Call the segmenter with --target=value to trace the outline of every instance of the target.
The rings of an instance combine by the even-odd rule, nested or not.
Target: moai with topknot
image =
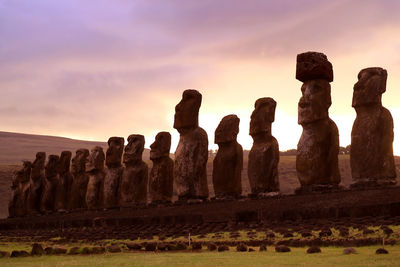
[[[128,143],[125,148],[123,157],[123,161],[125,165],[120,185],[120,196],[119,201],[121,206],[128,206],[134,204],[147,204],[148,178],[148,167],[146,163],[142,160],[142,156],[144,149],[145,139],[143,135],[133,134],[128,137]]]
[[[260,197],[279,194],[279,177],[278,173],[279,155],[279,146],[277,140],[272,136],[272,132],[271,130],[275,117],[276,102],[271,97],[259,98],[255,103],[254,110],[251,115],[250,125],[250,129],[249,133],[253,139],[253,145],[249,153],[248,160],[248,176],[252,195]]]
[[[335,123],[330,119],[328,110],[331,105],[331,88],[330,84],[333,80],[333,74],[332,65],[324,54],[315,52],[308,52],[297,55],[296,78],[303,83],[301,88],[302,96],[298,104],[298,123],[304,128],[297,147],[296,168],[301,187],[297,191],[298,193],[305,192],[330,190],[337,189],[341,179],[338,165],[339,143],[339,136],[338,129]]]
[[[36,158],[32,165],[30,179],[30,183],[28,196],[27,207],[27,213],[31,215],[38,214],[40,213],[40,202],[42,194],[43,188],[43,184],[45,179],[45,168],[46,152],[39,152],[36,154]]]
[[[88,209],[94,209],[102,207],[102,189],[105,175],[104,170],[104,166],[105,156],[103,150],[103,148],[99,146],[95,146],[91,151],[88,161],[86,162],[85,169],[89,179],[87,187],[86,198],[86,205]]]
[[[41,204],[40,209],[41,213],[46,214],[54,211],[55,207],[55,199],[56,191],[58,184],[58,169],[59,159],[60,159],[58,155],[49,155],[47,163],[45,167],[45,178],[43,186],[43,191],[41,199]]]
[[[106,152],[106,164],[104,181],[103,186],[103,204],[104,208],[112,208],[118,206],[119,187],[122,176],[123,168],[121,162],[122,155],[124,150],[124,138],[120,137],[110,137],[108,141],[108,148]]]
[[[169,156],[170,149],[171,145],[171,137],[170,133],[166,132],[160,132],[156,135],[154,143],[151,144],[150,159],[153,163],[152,168],[150,172],[149,185],[149,191],[151,202],[154,203],[171,202],[173,195],[173,168],[174,164],[172,159]]]
[[[356,109],[357,116],[354,122],[351,135],[350,159],[353,182],[352,187],[366,187],[389,186],[396,184],[396,171],[393,153],[393,142],[394,138],[393,125],[393,120],[390,111],[383,107],[381,101],[382,94],[386,91],[387,72],[385,69],[377,67],[362,69],[358,75],[358,80],[354,87],[352,105]]]
[[[62,151],[58,164],[58,181],[56,190],[55,201],[55,210],[61,212],[66,211],[68,206],[68,199],[70,192],[71,187],[73,178],[70,169],[70,165],[72,154],[70,151]]]
[[[175,154],[174,173],[174,177],[179,200],[191,202],[198,202],[207,199],[209,194],[207,180],[206,166],[208,158],[208,137],[206,132],[198,126],[198,115],[202,100],[202,95],[196,90],[189,89],[183,92],[182,99],[175,107],[174,127],[180,134],[180,139]]]
[[[76,154],[72,160],[71,170],[73,178],[70,192],[69,201],[69,209],[79,209],[86,208],[86,195],[88,180],[88,176],[85,170],[85,166],[89,155],[89,149],[77,149]]]
[[[27,209],[27,199],[29,191],[29,186],[32,163],[29,161],[23,161],[23,167],[19,170],[14,172],[13,177],[11,189],[12,189],[12,196],[10,200],[8,208],[9,212],[9,217],[20,217],[26,215]]]
[[[235,115],[228,115],[223,118],[215,131],[215,143],[218,144],[219,148],[213,162],[213,171],[212,175],[213,181],[213,185],[216,199],[239,198],[242,192],[241,175],[243,167],[243,150],[241,145],[236,141],[239,130],[239,125],[240,119]]]

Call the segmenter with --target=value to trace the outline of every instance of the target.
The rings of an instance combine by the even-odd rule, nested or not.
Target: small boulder
[[[247,245],[243,243],[240,243],[236,248],[237,251],[240,252],[246,252],[248,249]]]
[[[275,251],[278,252],[289,252],[291,251],[289,247],[285,245],[279,245],[275,247]]]
[[[149,242],[151,243],[147,243],[145,246],[145,250],[148,251],[156,251],[157,247],[157,243],[153,242]]]
[[[101,254],[105,252],[105,248],[101,246],[96,246],[91,248],[91,253],[96,254]]]
[[[81,254],[85,254],[86,255],[91,254],[91,249],[90,251],[89,247],[84,247],[81,252]]]
[[[59,255],[60,254],[66,254],[67,252],[67,248],[59,246],[55,247],[53,250],[53,254]]]
[[[260,245],[259,250],[260,252],[265,251],[267,251],[267,247],[264,245]]]
[[[50,255],[54,254],[54,249],[51,247],[46,247],[44,250],[44,251],[46,255]]]
[[[355,254],[358,252],[352,247],[346,247],[348,248],[344,248],[343,253],[343,254],[347,254],[345,255],[350,254]]]
[[[10,257],[10,253],[6,251],[0,251],[0,258],[3,258]]]
[[[248,251],[249,252],[253,252],[256,251],[252,248],[249,248]]]
[[[35,242],[32,246],[31,254],[32,256],[39,255],[39,256],[44,254],[44,250],[41,244],[36,243]]]
[[[25,251],[21,250],[22,251],[15,250],[13,251],[12,251],[10,256],[11,258],[18,257],[28,257],[29,255],[29,253]]]
[[[386,249],[382,248],[378,248],[376,251],[376,254],[388,254],[389,253]]]
[[[208,250],[210,251],[214,251],[218,248],[217,247],[215,243],[209,243],[207,246]]]
[[[320,247],[316,246],[311,246],[311,247],[307,249],[307,253],[310,254],[317,253],[321,253],[321,251]]]
[[[218,246],[218,252],[229,251],[229,247],[226,245],[222,245]]]
[[[202,248],[202,244],[200,243],[192,243],[192,250],[201,250]]]
[[[111,246],[107,246],[106,248],[108,252],[112,253],[116,253],[121,252],[121,248],[117,245],[109,245]]]
[[[141,250],[142,246],[142,245],[135,243],[126,243],[126,247],[127,246],[129,250]]]
[[[187,249],[187,245],[185,243],[181,242],[177,243],[175,246],[175,250],[185,250]]]
[[[167,250],[167,245],[164,243],[159,243],[157,247],[158,252],[159,251],[163,251]]]
[[[68,254],[69,255],[76,255],[80,253],[80,247],[73,247],[69,249]]]

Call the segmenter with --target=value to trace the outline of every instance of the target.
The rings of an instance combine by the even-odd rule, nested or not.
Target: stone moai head
[[[46,163],[45,171],[46,177],[54,177],[57,175],[58,171],[58,167],[59,159],[60,159],[58,155],[49,155],[47,165]]]
[[[297,55],[296,78],[304,83],[301,88],[302,96],[298,104],[298,123],[303,125],[323,119],[328,117],[328,110],[331,104],[331,88],[329,82],[333,81],[333,72],[332,65],[324,54],[315,52],[308,52]]]
[[[62,151],[59,161],[58,166],[58,172],[60,173],[64,173],[69,172],[70,168],[70,165],[72,154],[70,151]]]
[[[31,169],[32,167],[32,163],[29,161],[23,161],[23,165],[21,169],[17,171],[14,172],[14,174],[19,182],[28,182],[30,178]]]
[[[253,136],[260,134],[266,133],[271,136],[271,125],[273,121],[274,123],[276,105],[276,101],[269,97],[268,97],[258,99],[255,103],[255,108],[251,115],[250,125],[250,129],[249,134]]]
[[[362,106],[365,106],[373,104],[381,104],[381,96],[386,90],[387,72],[385,69],[377,67],[372,67],[370,68],[366,68],[360,71],[358,75],[358,80],[354,87],[352,105],[355,108]]]
[[[94,146],[96,147],[92,148],[91,152],[88,158],[87,159],[85,166],[86,172],[89,172],[97,170],[103,170],[104,168],[105,154],[104,156],[103,148],[99,146]]]
[[[215,138],[214,142],[217,144],[226,143],[234,141],[236,141],[237,136],[239,132],[239,126],[240,120],[236,115],[232,114],[233,115],[228,115],[224,117],[223,118],[220,122],[216,130],[215,131]]]
[[[87,159],[87,158],[89,155],[89,150],[87,149],[78,149],[75,156],[72,160],[72,172],[75,173],[81,173],[85,172],[85,166]]]
[[[37,152],[36,154],[36,158],[34,162],[33,163],[32,168],[37,169],[43,169],[45,165],[46,155],[46,153],[44,152]]]
[[[143,135],[133,134],[128,137],[128,143],[125,148],[123,158],[123,162],[127,165],[137,162],[142,160],[142,154],[144,150],[145,139]]]
[[[111,168],[112,167],[117,167],[121,166],[121,160],[124,149],[124,138],[122,137],[110,137],[108,141],[109,146],[106,152],[106,163],[107,167]]]
[[[198,127],[198,116],[200,105],[201,107],[202,96],[197,90],[190,89],[183,91],[182,100],[176,105],[175,110],[174,123],[173,127],[178,130],[179,133],[182,133],[189,129]]]
[[[156,136],[154,141],[150,146],[151,149],[150,154],[150,159],[152,160],[164,157],[169,157],[169,155],[171,144],[171,136],[169,132],[159,132]]]

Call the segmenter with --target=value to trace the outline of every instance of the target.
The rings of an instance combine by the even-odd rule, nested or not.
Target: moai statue
[[[394,137],[393,126],[393,120],[390,111],[383,107],[381,101],[381,96],[386,90],[387,70],[377,67],[375,68],[367,68],[360,71],[358,75],[358,81],[354,86],[352,105],[356,109],[357,116],[353,125],[351,136],[350,159],[352,176],[354,183],[352,187],[368,187],[396,185],[396,172],[393,153],[393,141]]]
[[[108,141],[109,146],[106,152],[106,165],[104,181],[103,186],[103,204],[104,208],[112,208],[118,206],[118,198],[119,194],[118,190],[122,176],[123,168],[121,162],[122,155],[124,148],[124,138],[120,137],[111,137]]]
[[[255,108],[251,115],[249,135],[250,134],[253,139],[253,145],[249,153],[248,160],[248,176],[251,189],[251,194],[254,196],[263,196],[276,195],[279,191],[279,177],[278,173],[279,155],[279,146],[277,140],[272,135],[271,128],[275,118],[275,114],[276,104],[275,100],[269,97],[267,97],[258,99],[255,103]]]
[[[49,155],[47,163],[45,167],[45,178],[43,185],[43,193],[42,193],[40,209],[41,213],[46,214],[50,212],[54,211],[55,205],[55,197],[56,191],[58,184],[58,164],[60,159],[58,155]]]
[[[71,172],[73,177],[69,198],[69,209],[77,209],[86,208],[86,195],[88,180],[89,179],[85,170],[85,166],[87,159],[89,155],[89,149],[78,149],[75,156],[72,160]]]
[[[105,156],[103,150],[103,148],[99,146],[95,146],[91,151],[91,153],[85,167],[89,180],[87,188],[86,197],[86,204],[88,209],[93,209],[101,207],[102,203],[102,188],[104,180],[105,175],[104,170],[104,164]]]
[[[338,165],[339,141],[339,135],[337,126],[329,117],[328,110],[331,105],[331,88],[330,84],[333,80],[333,74],[332,65],[324,54],[315,52],[308,52],[297,55],[296,78],[304,83],[301,88],[302,96],[298,104],[298,123],[303,127],[303,131],[297,147],[296,167],[297,175],[301,185],[297,192],[321,191],[336,189],[341,180]]]
[[[11,199],[8,206],[9,210],[9,217],[20,217],[26,215],[27,209],[26,211],[27,205],[27,200],[29,189],[29,185],[32,163],[29,161],[23,161],[23,167],[19,170],[14,172],[13,177],[11,189],[13,190]]]
[[[58,181],[56,190],[55,201],[55,210],[62,212],[67,210],[68,205],[68,195],[69,197],[73,178],[70,169],[70,165],[72,154],[70,151],[62,151],[58,164]]]
[[[198,202],[208,198],[208,189],[206,167],[208,156],[208,137],[206,132],[198,126],[198,115],[202,100],[202,96],[198,91],[189,89],[183,92],[182,99],[175,107],[174,127],[180,134],[180,139],[175,154],[174,173],[174,177],[179,200],[185,200],[189,202]]]
[[[172,159],[169,156],[170,149],[171,145],[171,137],[170,133],[166,132],[160,132],[156,135],[154,143],[151,144],[150,159],[153,163],[153,166],[150,172],[149,192],[150,194],[151,202],[155,203],[160,202],[171,202],[173,194],[173,168],[174,164]]]
[[[40,202],[42,194],[43,188],[43,184],[45,180],[45,166],[46,152],[39,152],[36,154],[36,158],[32,165],[31,171],[29,191],[28,195],[27,208],[27,213],[31,215],[40,213]]]
[[[125,148],[123,157],[123,161],[125,165],[120,185],[120,190],[119,202],[121,206],[127,206],[133,204],[147,204],[148,176],[148,167],[146,163],[142,161],[142,156],[144,149],[145,140],[143,135],[133,134],[128,137],[128,143]]]
[[[236,139],[239,132],[239,125],[240,119],[235,115],[228,115],[223,118],[215,131],[215,142],[219,147],[218,151],[213,161],[213,172],[212,174],[214,190],[216,199],[239,198],[242,192],[241,178],[241,174],[243,167],[243,151],[242,146],[238,143]]]

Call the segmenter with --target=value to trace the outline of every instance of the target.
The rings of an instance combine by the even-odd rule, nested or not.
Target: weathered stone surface
[[[150,198],[152,202],[171,202],[173,194],[173,168],[174,164],[172,159],[169,157],[169,153],[171,145],[171,135],[167,132],[161,132],[156,135],[154,143],[149,147],[151,148],[150,155],[150,159],[152,160],[153,164],[152,168],[150,172],[150,177],[149,188]]]
[[[125,167],[123,170],[122,177],[120,185],[120,195],[119,202],[121,206],[132,204],[144,204],[147,202],[148,178],[148,167],[146,163],[142,160],[142,156],[144,149],[145,140],[143,135],[133,134],[128,137],[128,143],[125,149],[123,160]]]
[[[86,195],[88,180],[89,179],[85,171],[85,166],[87,159],[89,155],[89,149],[78,149],[75,156],[72,160],[72,166],[71,170],[73,178],[70,195],[69,209],[73,209],[86,208]]]
[[[319,79],[323,79],[329,82],[333,82],[333,73],[332,64],[328,60],[326,55],[322,53],[314,52],[306,52],[297,55],[296,75],[296,79],[297,79],[303,82],[310,80]]]
[[[251,115],[250,126],[250,134],[253,139],[253,145],[250,151],[248,161],[248,176],[252,194],[262,194],[270,192],[279,192],[279,177],[278,173],[279,155],[279,146],[277,140],[272,136],[271,129],[275,116],[276,102],[271,98],[267,97],[258,99],[255,103],[255,108]]]
[[[330,94],[331,88],[329,83],[332,79],[325,77],[318,72],[318,76],[305,76],[304,82],[301,88],[302,94],[298,106],[298,123],[302,125],[303,131],[297,147],[296,168],[298,177],[301,184],[301,190],[317,190],[329,188],[335,188],[340,182],[340,175],[338,166],[339,138],[338,130],[336,124],[329,118],[328,111],[331,104],[331,98]],[[316,55],[309,57],[315,60],[315,65],[324,64],[320,62],[327,62],[326,56]],[[303,66],[298,66],[297,69],[303,68]],[[298,59],[298,64],[303,61]],[[319,56],[321,60],[315,59]]]
[[[32,165],[31,161],[23,161],[23,167],[19,170],[13,173],[13,177],[11,189],[12,189],[12,196],[9,203],[9,217],[17,217],[24,216],[27,211],[27,200],[29,192],[30,182],[30,177]]]
[[[353,186],[371,186],[392,185],[396,184],[396,172],[393,153],[393,141],[394,137],[393,126],[393,120],[390,111],[383,107],[381,101],[381,96],[386,90],[387,71],[381,68],[367,68],[360,71],[358,75],[358,82],[354,85],[353,100],[352,106],[356,109],[357,116],[354,122],[351,135],[352,139],[350,151],[350,160],[353,180],[354,182]]]
[[[33,256],[37,255],[39,256],[44,254],[44,250],[41,244],[35,243],[32,245],[32,249],[30,254]]]
[[[215,196],[217,198],[224,198],[228,197],[239,198],[242,192],[241,175],[243,167],[243,150],[241,145],[236,140],[239,129],[239,125],[240,119],[235,115],[228,115],[222,119],[215,132],[215,142],[219,147],[218,151],[213,161],[213,181]]]
[[[39,213],[40,209],[40,201],[43,189],[43,185],[45,178],[45,166],[46,152],[39,152],[36,154],[36,158],[32,165],[30,180],[30,184],[28,198],[28,202],[27,206],[28,210],[28,214],[35,214]]]
[[[41,205],[40,209],[42,213],[46,213],[54,211],[55,206],[55,197],[56,191],[58,184],[58,164],[60,159],[58,155],[49,155],[47,163],[45,169],[45,175],[46,179],[44,181],[43,191],[41,199]]]
[[[72,154],[70,151],[62,151],[58,164],[58,181],[56,190],[55,201],[55,210],[60,211],[65,211],[68,206],[68,197],[70,193],[73,177],[70,171],[70,165]]]
[[[106,165],[104,181],[103,186],[103,203],[104,207],[109,208],[118,206],[118,200],[119,192],[118,192],[122,175],[123,168],[121,164],[121,159],[124,148],[124,138],[120,137],[111,137],[108,141],[109,146],[106,153]]]
[[[92,149],[90,154],[89,159],[86,163],[85,168],[87,174],[89,178],[86,195],[86,205],[88,209],[99,208],[102,204],[102,188],[104,180],[105,175],[104,170],[104,164],[105,156],[102,147],[97,146]]]
[[[202,95],[197,91],[192,89],[183,91],[182,100],[175,106],[174,127],[180,134],[180,139],[175,154],[174,175],[176,187],[179,199],[204,199],[208,198],[208,192],[206,167],[208,156],[208,139],[207,134],[202,128],[198,127],[198,114],[202,99]]]

